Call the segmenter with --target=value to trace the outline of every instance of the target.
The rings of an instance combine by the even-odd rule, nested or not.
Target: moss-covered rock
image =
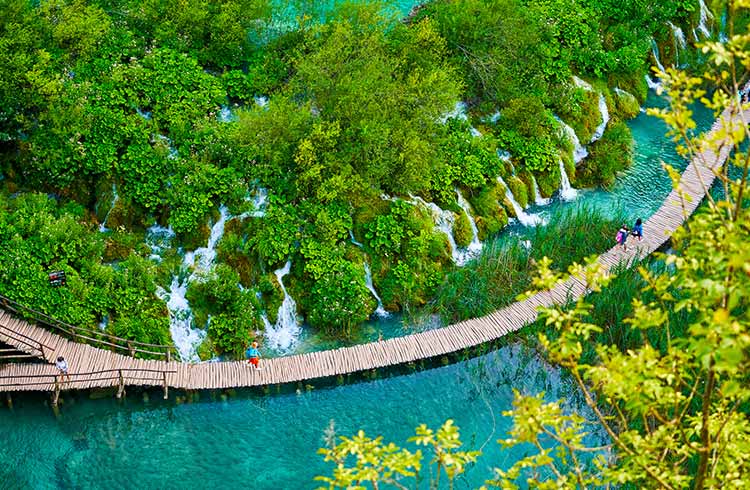
[[[590,141],[597,127],[601,122],[601,115],[599,109],[599,93],[594,90],[586,90],[582,89],[580,96],[580,112],[571,114],[573,117],[566,120],[573,129],[579,138],[581,142],[585,142]]]
[[[548,171],[536,174],[537,183],[540,189],[542,196],[547,197],[551,196],[554,192],[558,190],[560,182],[559,164],[551,167]]]
[[[613,118],[624,120],[631,119],[637,116],[640,112],[640,105],[635,96],[623,90],[616,88],[614,92],[614,103]]]
[[[453,233],[456,244],[460,247],[465,247],[469,245],[474,237],[469,219],[463,211],[455,214],[455,220]]]
[[[506,182],[512,193],[516,201],[522,208],[526,208],[529,202],[527,185],[517,176],[511,176],[506,179]]]
[[[141,248],[142,242],[142,235],[116,230],[106,240],[106,247],[102,258],[104,262],[112,262],[118,260],[124,260],[137,248]]]
[[[278,310],[283,301],[283,291],[274,273],[268,273],[263,275],[258,285],[260,291],[267,316],[269,320],[272,324],[276,322],[278,314]]]
[[[576,185],[586,187],[600,185],[608,187],[612,185],[618,172],[630,166],[633,159],[633,145],[631,131],[624,122],[616,121],[609,125],[602,138],[589,147],[590,155],[577,170],[576,177]]]

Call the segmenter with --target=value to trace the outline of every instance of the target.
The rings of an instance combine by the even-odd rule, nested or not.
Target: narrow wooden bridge
[[[105,349],[73,341],[35,324],[20,319],[9,312],[0,312],[0,341],[44,361],[34,364],[10,363],[0,366],[0,391],[52,391],[55,404],[60,390],[118,387],[118,396],[122,394],[126,386],[163,386],[165,398],[169,388],[188,389],[216,389],[289,383],[348,374],[438,357],[490,342],[522,328],[537,319],[537,307],[563,303],[588,293],[584,281],[575,276],[549,290],[537,293],[486,316],[465,321],[442,328],[371,343],[325,351],[261,360],[262,370],[256,371],[241,361],[192,364],[172,361],[167,354],[164,360],[135,359],[132,355],[136,349],[157,347],[145,344],[123,346],[104,340]],[[717,148],[705,148],[683,172],[678,190],[673,190],[656,213],[644,223],[644,239],[626,253],[616,247],[600,255],[598,260],[605,270],[651,253],[665,243],[672,234],[695,210],[715,179],[715,171],[725,163],[732,147],[726,142]],[[727,110],[713,125],[711,131],[714,135],[723,134],[731,124],[735,129],[746,123],[749,111],[732,114]],[[62,379],[53,362],[60,355],[69,363],[71,373],[69,379]]]

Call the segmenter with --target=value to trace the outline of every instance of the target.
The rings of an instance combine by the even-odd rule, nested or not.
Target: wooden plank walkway
[[[587,293],[585,284],[581,279],[572,277],[549,291],[544,291],[485,316],[460,322],[443,328],[361,345],[318,352],[261,360],[262,370],[256,371],[240,361],[195,364],[138,359],[65,339],[38,326],[18,319],[0,310],[0,341],[41,358],[41,352],[17,339],[31,338],[44,345],[43,356],[48,363],[0,365],[0,391],[55,391],[57,370],[53,364],[58,355],[66,358],[74,377],[60,389],[88,389],[123,385],[160,386],[182,389],[214,389],[257,386],[296,382],[381,368],[444,355],[491,342],[536,320],[538,307],[559,304]],[[680,189],[691,197],[683,209],[679,192],[672,191],[655,214],[644,223],[644,240],[631,245],[627,254],[617,246],[599,256],[598,260],[605,270],[647,255],[659,248],[697,207],[704,196],[704,188],[710,188],[715,178],[714,169],[720,168],[729,157],[730,145],[724,145],[718,152],[714,149],[704,149],[702,158],[695,158],[681,176]],[[728,110],[711,127],[711,133],[723,131],[729,123],[739,126],[750,116],[750,110],[731,119]],[[75,376],[75,373],[97,373],[101,374]]]

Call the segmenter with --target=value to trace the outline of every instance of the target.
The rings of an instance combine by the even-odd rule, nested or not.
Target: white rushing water
[[[599,94],[599,101],[598,106],[602,120],[602,121],[596,129],[594,133],[590,142],[592,143],[596,141],[602,137],[605,131],[610,118],[607,105],[606,103],[606,99],[603,94]]]
[[[471,205],[467,202],[458,189],[456,189],[457,201],[468,219],[472,230],[472,240],[465,250],[462,252],[465,254],[464,261],[465,262],[479,255],[482,249],[482,244],[478,236],[478,229],[474,218],[471,213]]]
[[[193,252],[186,253],[183,261],[186,266],[195,268],[195,272],[202,273],[209,271],[216,257],[216,246],[223,235],[226,222],[230,215],[226,206],[222,205],[220,208],[220,217],[212,227],[207,245],[197,249]]]
[[[190,281],[189,276],[181,281],[178,275],[174,275],[168,292],[160,287],[157,288],[157,295],[166,301],[170,316],[170,334],[182,361],[189,362],[196,362],[200,360],[197,351],[198,346],[202,343],[206,336],[206,330],[193,328],[193,314],[186,298],[187,287]]]
[[[679,52],[687,48],[687,42],[683,30],[669,21],[667,23],[670,27],[672,31],[674,44],[675,54],[675,60],[678,65],[679,63]]]
[[[660,59],[660,55],[659,48],[655,40],[653,39],[651,40],[652,50],[652,54],[657,67],[660,72],[665,72],[666,70],[662,63]]]
[[[543,206],[548,205],[551,201],[551,199],[542,197],[538,184],[535,178],[532,173],[531,179],[532,177],[532,185],[534,192],[534,201],[537,206]]]
[[[603,134],[609,121],[609,114],[606,99],[602,93],[600,92],[598,106],[602,120],[602,121],[596,129],[591,139],[590,143],[597,141]],[[587,82],[573,75],[573,80],[575,85],[589,91],[594,91],[594,88]]]
[[[220,110],[217,115],[217,118],[220,122],[227,123],[236,121],[238,118],[237,116],[230,107],[226,105],[222,105]]]
[[[578,193],[576,189],[571,186],[564,164],[561,158],[559,164],[561,176],[560,192],[560,196],[563,201],[570,201],[576,199]]]
[[[254,97],[254,100],[255,104],[262,108],[266,108],[266,105],[267,107],[269,101],[268,97],[264,96],[256,96],[258,97]]]
[[[452,260],[458,265],[464,265],[461,263],[462,257],[454,238],[453,234],[453,230],[455,218],[451,211],[444,210],[432,202],[427,202],[419,196],[411,196],[410,202],[415,205],[419,205],[429,210],[435,224],[435,228],[446,236],[450,245]]]
[[[374,314],[381,318],[385,318],[391,315],[389,313],[383,306],[382,301],[375,288],[373,283],[371,271],[369,265],[367,261],[364,262],[365,282],[366,286],[376,300],[377,302],[377,307]]]
[[[220,217],[212,227],[207,245],[185,254],[183,261],[182,274],[174,274],[168,293],[161,288],[157,288],[157,295],[167,302],[167,307],[170,313],[170,332],[173,341],[183,361],[196,362],[200,360],[197,354],[198,347],[206,337],[206,330],[193,327],[193,313],[186,298],[186,294],[189,283],[195,280],[202,280],[204,274],[210,270],[216,257],[216,246],[223,235],[225,223],[230,216],[226,206],[221,205],[220,210]],[[173,236],[171,229],[165,229],[161,227],[153,227],[148,230],[153,230],[154,234],[158,232]],[[155,244],[151,249],[157,257],[160,246]],[[192,273],[186,273],[192,269]]]
[[[454,109],[446,114],[440,118],[440,122],[444,124],[448,119],[455,118],[468,122],[468,117],[466,113],[467,107],[465,103],[460,101],[455,104]],[[477,137],[483,136],[477,129],[470,125],[469,129],[472,136]]]
[[[251,209],[236,216],[236,218],[241,220],[250,217],[261,218],[265,216],[268,202],[268,191],[263,187],[256,187],[252,193],[245,197],[245,202],[250,202],[252,206]]]
[[[284,297],[281,305],[279,308],[276,322],[272,325],[265,318],[265,336],[267,341],[266,345],[270,348],[282,352],[288,352],[295,346],[299,338],[301,331],[301,327],[296,310],[296,303],[288,293],[283,282],[283,278],[291,271],[291,260],[288,260],[283,268],[276,270],[274,273],[282,290]]]
[[[112,199],[111,203],[110,208],[104,218],[103,222],[99,226],[99,232],[105,233],[110,230],[105,226],[108,220],[110,215],[116,204],[119,199],[119,196],[117,192],[116,186],[113,182],[112,187]]]
[[[526,213],[524,210],[516,200],[510,188],[501,176],[497,176],[497,181],[505,187],[505,197],[510,203],[519,222],[525,226],[536,226],[545,223],[541,215]]]
[[[711,37],[711,33],[708,24],[709,19],[713,20],[714,16],[708,8],[704,0],[699,0],[700,14],[698,29],[704,36],[707,40]]]
[[[162,259],[161,254],[171,246],[171,239],[175,237],[175,234],[171,227],[166,228],[156,224],[147,229],[145,240],[146,244],[151,248],[151,254],[149,258],[157,262],[161,262]]]
[[[646,75],[645,78],[646,81],[649,89],[653,90],[657,92],[659,92],[663,89],[661,82],[657,81]]]
[[[579,139],[572,127],[570,126],[557,116],[555,115],[555,119],[561,124],[562,132],[574,146],[573,153],[573,158],[575,163],[577,164],[588,156],[588,152],[586,148],[581,144]]]

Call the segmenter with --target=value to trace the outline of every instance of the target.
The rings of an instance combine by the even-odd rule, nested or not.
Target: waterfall
[[[186,298],[187,288],[190,278],[180,281],[179,276],[174,275],[168,292],[160,287],[157,288],[157,295],[166,301],[170,316],[170,334],[182,361],[198,362],[197,347],[203,342],[207,331],[193,328],[193,314]]]
[[[667,23],[672,30],[675,52],[675,62],[679,65],[679,56],[680,50],[686,49],[687,43],[683,30],[669,21]]]
[[[220,219],[212,226],[207,246],[196,249],[194,252],[189,252],[185,254],[184,263],[188,266],[194,266],[196,271],[207,272],[210,268],[216,256],[216,246],[223,235],[226,221],[230,216],[227,207],[223,205],[220,208]]]
[[[175,159],[179,156],[177,150],[173,147],[171,139],[165,136],[160,134],[156,134],[152,140],[152,142],[156,142],[158,140],[162,142],[168,149],[168,159]]]
[[[236,218],[242,220],[250,217],[261,218],[265,216],[268,199],[268,191],[263,187],[257,187],[252,194],[245,197],[245,202],[252,202],[252,209],[236,216]]]
[[[647,75],[645,77],[649,89],[653,90],[657,92],[660,92],[662,88],[662,84],[653,79]]]
[[[586,148],[582,146],[578,137],[572,127],[567,124],[561,119],[555,115],[555,119],[560,123],[563,133],[574,146],[573,155],[574,161],[576,164],[578,163],[588,156],[588,152]],[[606,109],[606,103],[605,105],[605,111]]]
[[[543,224],[543,220],[541,216],[536,214],[527,214],[515,199],[510,188],[506,183],[501,176],[497,176],[497,182],[503,185],[505,189],[505,196],[511,204],[518,220],[523,226],[535,226],[539,224]]]
[[[112,193],[113,195],[110,208],[105,217],[103,221],[99,226],[99,232],[105,233],[110,230],[105,226],[108,220],[110,215],[116,204],[119,199],[119,196],[116,189],[116,186],[113,182],[112,187]]]
[[[355,238],[353,234],[353,232],[350,228],[349,232],[350,240],[352,244],[360,248],[362,248],[365,246],[360,242],[358,242]]]
[[[145,120],[150,120],[152,116],[151,113],[151,112],[141,110],[140,108],[136,108],[136,111],[139,116],[140,116]]]
[[[297,317],[296,304],[292,297],[288,293],[283,282],[283,278],[290,272],[291,266],[291,260],[288,260],[283,268],[276,270],[274,273],[282,290],[284,297],[282,304],[279,308],[276,322],[273,326],[266,320],[266,329],[265,334],[268,346],[273,349],[285,352],[287,352],[295,345],[298,340],[301,330],[300,324]]]
[[[661,62],[660,59],[659,49],[657,44],[655,40],[652,38],[651,42],[652,48],[652,54],[654,58],[657,67],[660,72],[666,72],[665,68]]]
[[[720,31],[718,37],[720,42],[725,43],[728,41],[728,37],[726,33],[727,21],[727,13],[726,8],[722,14],[721,18],[720,27]]]
[[[265,108],[268,104],[269,100],[268,97],[264,96],[256,96],[258,97],[254,97],[254,100],[255,104],[262,108]]]
[[[453,235],[454,217],[453,213],[442,209],[434,203],[425,201],[420,196],[410,196],[412,199],[411,203],[415,205],[420,205],[429,210],[433,218],[436,229],[445,235],[449,242],[452,259],[458,266],[462,256],[459,251]]]
[[[225,222],[230,217],[226,206],[221,205],[220,210],[220,218],[212,227],[207,246],[185,254],[183,261],[184,270],[195,269],[184,280],[180,280],[179,274],[173,275],[169,293],[157,287],[157,295],[167,302],[167,307],[170,313],[170,332],[174,343],[183,361],[198,361],[197,348],[206,336],[206,330],[193,328],[193,313],[186,298],[186,294],[189,283],[194,280],[200,280],[201,273],[208,272],[212,266],[216,256],[216,246],[223,235]],[[158,227],[153,227],[148,230],[161,231],[165,229]],[[170,229],[165,230],[173,235]],[[152,251],[156,250],[152,246]]]
[[[599,103],[598,105],[602,121],[595,131],[590,142],[591,144],[601,138],[605,131],[607,125],[609,121],[609,115],[608,108],[606,103],[606,99],[603,94],[599,94]]]
[[[563,161],[560,158],[559,163],[561,176],[560,191],[560,196],[562,200],[566,201],[570,201],[576,199],[577,195],[577,190],[572,187],[568,178]]]
[[[391,315],[383,307],[382,301],[375,289],[373,284],[371,270],[366,260],[364,263],[365,279],[366,286],[376,300],[377,302],[377,308],[374,313],[381,318],[385,318]]]
[[[151,252],[150,259],[159,262],[162,260],[161,253],[167,248],[169,248],[171,239],[174,238],[175,234],[171,227],[166,228],[156,224],[147,229],[145,240],[146,244],[151,248]]]
[[[440,122],[444,124],[448,121],[446,120],[453,118],[462,120],[468,122],[468,117],[466,113],[467,108],[465,102],[460,101],[455,104],[454,109],[446,114],[440,118]],[[477,129],[470,125],[469,130],[473,137],[478,137],[483,136]]]
[[[699,0],[700,12],[700,18],[699,22],[698,29],[704,36],[708,40],[711,36],[711,32],[707,25],[708,20],[714,18],[713,14],[710,11],[706,5],[704,0]]]
[[[472,230],[472,240],[464,253],[466,254],[465,261],[467,261],[479,255],[482,249],[482,244],[478,237],[478,229],[475,221],[471,213],[471,208],[469,204],[462,195],[458,189],[456,189],[457,201],[468,219]]]
[[[609,114],[604,95],[600,93],[598,106],[602,120],[601,124],[596,129],[590,143],[592,143],[597,140],[603,135],[609,120]],[[589,83],[573,75],[573,80],[576,86],[583,88],[586,90],[593,91],[594,89]]]
[[[531,176],[532,180],[534,195],[535,204],[538,206],[543,206],[547,205],[551,202],[551,198],[543,198],[539,189],[537,182],[533,174]]]
[[[225,123],[232,122],[236,121],[238,118],[236,114],[232,110],[229,106],[222,105],[220,110],[217,115],[217,119],[221,122]]]
[[[109,323],[109,317],[107,314],[103,315],[102,319],[99,323],[98,326],[101,331],[106,331],[107,328]]]

